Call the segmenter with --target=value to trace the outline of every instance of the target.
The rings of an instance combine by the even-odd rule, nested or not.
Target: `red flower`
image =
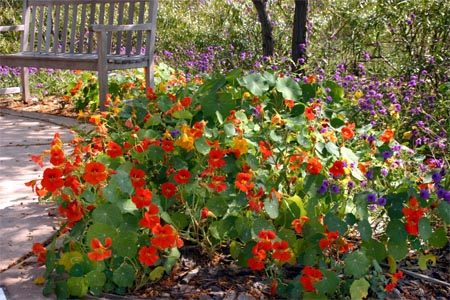
[[[298,219],[293,220],[291,224],[294,228],[294,229],[298,234],[302,234],[302,226],[310,219],[306,216],[303,216]]]
[[[75,195],[79,195],[83,190],[82,186],[78,179],[78,177],[71,175],[73,176],[68,176],[65,181],[65,186],[70,188],[73,192]]]
[[[84,210],[82,204],[77,201],[66,201],[68,202],[66,207],[64,207],[65,202],[62,203],[59,208],[60,213],[66,215],[67,218],[70,223],[73,223],[78,221],[81,220],[84,214]]]
[[[428,211],[428,209],[426,208],[421,208],[418,203],[417,198],[413,197],[410,197],[409,202],[409,207],[402,208],[402,212],[407,219],[407,223],[405,224],[405,228],[408,233],[412,235],[417,235],[419,232],[418,224],[424,213]]]
[[[330,247],[336,241],[339,236],[339,231],[329,232],[327,230],[326,237],[326,238],[320,240],[319,243],[320,248],[323,250]]]
[[[99,162],[91,162],[85,165],[85,172],[83,175],[83,179],[87,182],[94,185],[98,184],[108,178],[108,172],[107,174],[106,168],[104,164]]]
[[[137,188],[133,197],[132,195],[132,202],[135,203],[136,207],[139,209],[144,208],[142,207],[150,206],[152,197],[152,192],[148,189],[141,188]]]
[[[272,240],[274,240],[276,238],[276,234],[271,230],[261,230],[258,235],[258,236],[261,240],[257,243],[258,247],[264,250],[266,250],[268,251],[273,249]]]
[[[183,245],[183,241],[178,237],[178,233],[168,224],[161,226],[161,224],[156,224],[152,229],[152,233],[154,236],[151,240],[152,245],[161,249],[165,249],[167,248],[176,246],[177,247],[182,247]]]
[[[45,263],[46,259],[46,256],[47,250],[42,244],[37,242],[38,243],[34,243],[32,247],[32,250],[34,254],[38,255],[37,262],[44,263]]]
[[[236,178],[235,185],[240,191],[245,192],[249,192],[254,187],[254,183],[250,181],[251,179],[251,174],[249,173],[245,173],[242,172],[238,173]]]
[[[111,140],[108,144],[108,150],[106,151],[107,155],[108,155],[112,158],[118,157],[122,155],[122,148],[116,143],[112,141]]]
[[[162,143],[161,148],[166,152],[173,152],[175,148],[174,149],[174,145],[172,141],[170,140],[163,140]]]
[[[265,141],[260,141],[259,144],[260,148],[260,152],[262,153],[264,161],[265,160],[269,159],[267,158],[273,155],[273,153],[271,149],[270,148],[269,150],[270,144],[268,148],[264,142]]]
[[[143,218],[139,221],[140,226],[151,229],[155,226],[160,223],[160,217],[157,215],[159,211],[159,207],[153,204],[150,204],[149,210],[145,212]]]
[[[161,192],[166,198],[170,198],[176,194],[176,187],[173,183],[167,182],[165,183],[163,183],[161,187]]]
[[[295,104],[294,100],[289,99],[285,99],[284,102],[285,105],[289,108],[293,108]]]
[[[62,170],[54,168],[48,168],[46,169],[45,169],[43,174],[43,178],[41,182],[42,186],[48,191],[53,193],[54,192],[59,188],[63,186],[65,181],[61,178],[63,174]]]
[[[335,161],[333,165],[329,170],[331,174],[335,177],[338,177],[345,174],[344,166],[344,162],[342,161]]]
[[[158,249],[152,246],[143,246],[139,251],[139,261],[144,264],[148,266],[151,266],[156,263],[159,259],[158,254],[157,256]]]
[[[319,161],[318,158],[311,158],[309,159],[308,160],[308,165],[307,163],[306,171],[313,175],[319,174],[322,169],[322,165]]]
[[[101,261],[108,258],[112,256],[112,251],[107,249],[111,246],[112,242],[112,238],[108,237],[105,240],[105,245],[102,244],[97,238],[93,238],[91,241],[91,247],[93,250],[93,252],[89,252],[88,255],[89,259],[93,261]]]
[[[174,180],[179,184],[182,184],[189,183],[191,174],[188,169],[181,169],[181,170],[177,172],[174,176]]]
[[[278,242],[278,241],[273,244],[273,248],[275,251],[272,255],[273,258],[281,261],[284,262],[288,261],[291,257],[292,255],[288,245],[287,241],[283,240],[280,242]]]
[[[65,156],[63,151],[59,148],[55,148],[50,151],[50,163],[54,165],[54,166],[58,166],[64,163],[65,161]]]
[[[132,168],[130,171],[130,177],[133,187],[138,188],[142,188],[146,183],[145,178],[144,180],[145,174],[144,170]]]
[[[315,119],[315,115],[314,110],[312,107],[306,107],[305,111],[305,115],[308,120],[313,120]]]
[[[306,266],[305,267],[302,271],[303,275],[299,279],[301,283],[307,292],[312,292],[316,291],[316,288],[312,285],[318,282],[323,276],[322,272],[318,269],[312,267]]]
[[[316,83],[316,77],[315,75],[311,75],[307,77],[306,82],[309,83]]]
[[[391,275],[389,273],[389,275],[391,278],[391,283],[386,285],[385,290],[388,292],[392,291],[396,286],[399,279],[401,279],[403,276],[403,272],[399,270],[395,274]]]
[[[258,244],[256,244],[252,249],[252,253],[254,256],[248,260],[247,265],[253,270],[260,270],[264,269],[264,261],[266,258],[266,251],[262,249],[260,249]]]
[[[249,201],[249,209],[254,212],[259,213],[260,211],[264,206],[264,202],[260,200],[262,199],[260,198],[264,195],[264,191],[262,187],[260,187],[258,193],[256,193],[252,190],[248,192],[247,191],[246,197]]]
[[[184,97],[181,101],[181,104],[183,107],[187,107],[191,104],[192,100],[192,98],[188,96]]]
[[[222,150],[216,149],[212,149],[209,153],[209,157],[208,162],[210,165],[211,166],[215,168],[219,168],[223,167],[226,163],[223,159],[224,153]]]
[[[227,188],[227,184],[224,182],[223,181],[227,178],[224,176],[214,175],[212,178],[211,182],[207,186],[213,189],[217,192],[219,193],[223,191]]]
[[[210,211],[208,211],[210,210],[206,207],[202,209],[201,214],[201,218],[204,219],[210,217],[216,217],[214,213]]]

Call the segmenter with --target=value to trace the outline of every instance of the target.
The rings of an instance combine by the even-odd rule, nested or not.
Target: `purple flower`
[[[430,197],[430,193],[428,189],[422,189],[419,194],[420,198],[424,199],[425,200],[429,198]]]
[[[371,169],[367,171],[365,175],[366,178],[370,180],[373,179],[373,170]]]
[[[382,154],[382,155],[384,159],[388,159],[392,157],[392,152],[390,151],[384,151]]]
[[[340,189],[338,185],[333,184],[331,187],[331,192],[335,194],[339,193],[340,191]]]
[[[349,190],[353,188],[354,188],[355,185],[353,181],[349,180],[347,184],[347,186]]]
[[[380,169],[382,170],[380,171],[382,175],[386,177],[388,174],[388,170],[386,168],[382,168],[384,169]]]
[[[442,177],[440,173],[438,172],[434,172],[436,173],[433,173],[431,177],[434,183],[438,183],[440,182]]]
[[[376,194],[372,193],[369,193],[367,197],[367,201],[370,203],[374,203],[376,202],[377,198]]]
[[[382,197],[381,197],[377,200],[377,204],[381,206],[385,206],[387,202],[386,198]]]

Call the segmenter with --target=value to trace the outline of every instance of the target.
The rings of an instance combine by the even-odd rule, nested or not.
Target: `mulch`
[[[182,299],[217,300],[221,299],[234,300],[278,299],[270,296],[270,286],[262,273],[253,272],[247,268],[238,267],[227,255],[219,253],[212,260],[207,260],[200,250],[188,247],[183,250],[180,262],[172,277],[163,279],[156,285],[144,287],[130,295],[123,296],[117,295],[101,295],[105,299],[153,299],[157,300]],[[445,248],[435,250],[431,253],[437,257],[436,264],[425,270],[419,270],[417,263],[417,258],[412,255],[402,261],[399,267],[404,272],[404,278],[400,280],[396,288],[388,294],[388,300],[443,300],[450,299],[450,242]],[[73,106],[56,97],[50,97],[27,104],[23,103],[18,96],[2,95],[0,99],[0,108],[42,113],[76,118],[78,115]]]

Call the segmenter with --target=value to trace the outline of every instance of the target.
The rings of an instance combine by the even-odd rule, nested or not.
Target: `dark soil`
[[[209,260],[197,249],[187,248],[182,251],[182,257],[179,265],[174,272],[172,277],[164,279],[155,286],[142,288],[131,295],[124,296],[114,295],[102,295],[107,299],[157,299],[161,300],[170,299],[191,299],[210,300],[220,299],[235,300],[276,299],[270,296],[270,287],[263,274],[252,272],[247,268],[238,267],[227,255],[217,254],[214,259]],[[403,261],[399,267],[404,273],[404,278],[400,280],[396,288],[388,294],[388,300],[445,300],[450,299],[450,243],[445,247],[432,252],[437,257],[436,264],[423,271],[418,268],[417,257],[412,256]],[[49,114],[76,118],[78,115],[73,105],[66,104],[59,97],[50,97],[25,104],[21,101],[19,96],[0,96],[0,108],[4,108]]]

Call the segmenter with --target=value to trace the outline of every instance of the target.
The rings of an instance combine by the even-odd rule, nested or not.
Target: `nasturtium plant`
[[[41,199],[56,203],[64,221],[55,240],[47,249],[38,245],[34,249],[39,261],[47,264],[45,293],[53,291],[61,298],[106,292],[121,294],[154,284],[173,271],[186,243],[200,247],[210,256],[226,247],[238,264],[269,276],[273,293],[288,299],[301,297],[315,299],[347,297],[362,299],[369,296],[384,297],[403,276],[396,266],[411,251],[417,252],[421,269],[436,259],[428,250],[446,246],[449,224],[448,175],[443,163],[420,156],[397,136],[396,128],[387,123],[380,127],[354,115],[348,101],[353,95],[337,82],[309,76],[303,79],[292,78],[280,73],[255,73],[246,75],[234,70],[229,74],[186,82],[175,75],[159,73],[157,88],[144,88],[136,99],[124,101],[116,99],[108,103],[109,111],[89,117],[94,129],[74,138],[68,151],[56,133],[49,151],[32,158],[43,167],[43,178],[30,183]],[[293,279],[286,275],[286,264],[296,267],[299,273]],[[387,263],[389,270],[380,268]],[[43,164],[48,155],[49,163]]]

